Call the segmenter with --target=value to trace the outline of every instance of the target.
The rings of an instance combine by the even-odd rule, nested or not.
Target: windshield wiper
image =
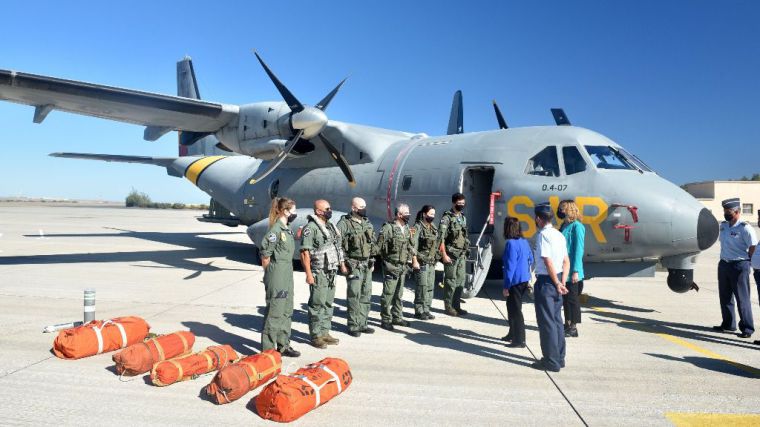
[[[609,145],[608,144],[608,148],[611,150],[618,156],[624,160],[630,165],[634,167],[640,174],[644,174],[644,171],[630,159],[625,156],[625,155],[615,148]]]

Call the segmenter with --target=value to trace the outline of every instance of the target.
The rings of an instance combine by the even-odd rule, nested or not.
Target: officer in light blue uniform
[[[736,301],[740,319],[738,323],[739,330],[738,337],[743,338],[749,338],[754,331],[753,321],[750,298],[750,260],[757,244],[758,240],[753,228],[746,222],[740,221],[740,198],[733,198],[722,201],[725,221],[721,222],[719,238],[721,247],[718,270],[719,296],[722,318],[722,323],[712,328],[718,331],[725,332],[735,332],[737,327],[734,309],[734,298]]]

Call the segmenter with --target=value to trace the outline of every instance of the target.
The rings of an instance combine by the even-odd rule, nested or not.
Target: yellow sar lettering
[[[591,197],[579,196],[574,199],[582,215],[582,223],[588,225],[598,243],[606,243],[606,238],[601,229],[601,223],[607,218],[608,210],[608,206],[600,197]],[[523,233],[526,238],[531,238],[537,232],[533,215],[525,213],[518,212],[516,206],[523,206],[531,209],[535,207],[535,203],[528,196],[522,195],[515,195],[507,203],[507,211],[508,215],[516,218],[521,222],[525,223],[527,227]],[[556,212],[560,201],[559,196],[549,196],[549,202],[553,211]]]

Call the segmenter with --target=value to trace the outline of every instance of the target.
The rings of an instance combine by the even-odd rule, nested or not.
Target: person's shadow
[[[735,362],[731,361],[704,357],[688,356],[680,358],[667,355],[648,353],[644,354],[661,359],[666,360],[690,363],[699,368],[709,370],[720,373],[738,376],[748,378],[760,378],[760,370],[756,368]]]

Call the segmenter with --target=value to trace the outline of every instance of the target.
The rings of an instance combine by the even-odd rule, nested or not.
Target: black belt
[[[734,263],[745,262],[749,261],[749,259],[735,260],[725,260],[721,259],[721,262],[730,263]]]

